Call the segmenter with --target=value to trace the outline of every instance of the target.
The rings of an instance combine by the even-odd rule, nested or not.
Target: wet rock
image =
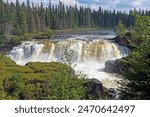
[[[128,47],[129,43],[128,44],[128,39],[119,37],[120,36],[116,36],[114,39],[116,43],[119,43],[117,44],[122,45]]]
[[[109,89],[105,87],[104,87],[102,82],[94,78],[90,79],[87,79],[87,81],[85,85],[87,89],[86,95],[86,99],[94,99],[92,100],[97,99],[116,99],[117,93],[117,91],[113,88],[109,88]]]
[[[116,90],[112,88],[111,87],[108,91],[108,95],[110,99],[115,99],[117,95],[117,94]]]
[[[114,61],[112,59],[111,61],[107,61],[105,62],[105,66],[104,70],[105,72],[114,73],[118,73],[118,69]]]
[[[123,59],[118,59],[114,61],[107,61],[105,62],[105,66],[104,71],[110,73],[116,73],[123,74],[125,70],[126,70],[128,65],[127,64],[125,60]]]
[[[87,81],[85,85],[87,88],[87,97],[85,98],[89,99],[91,98],[94,99],[99,99],[104,97],[104,91],[103,87],[102,82],[101,82],[98,80],[94,78],[90,79],[87,79]]]
[[[120,45],[122,45],[130,48],[129,41],[131,38],[132,40],[132,33],[130,32],[126,32],[126,33],[123,37],[117,36],[114,38],[115,42],[119,44]]]

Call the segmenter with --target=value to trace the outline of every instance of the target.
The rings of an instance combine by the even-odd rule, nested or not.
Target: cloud
[[[88,6],[89,4],[89,7],[91,3],[93,7],[94,6],[100,6],[105,9],[115,9],[125,11],[130,11],[128,10],[136,8],[139,9],[146,9],[150,10],[150,2],[149,2],[150,0],[77,0],[83,4],[86,4]]]
[[[146,9],[150,10],[150,4],[149,0],[134,0],[131,2],[131,6],[138,9]]]
[[[69,5],[73,5],[77,4],[79,6],[90,7],[94,9],[98,9],[100,6],[105,9],[114,9],[118,10],[127,11],[130,9],[136,8],[140,9],[138,8],[145,9],[149,9],[150,11],[150,4],[149,0],[34,0],[30,0],[30,2],[34,2],[36,4],[40,4],[42,1],[45,6],[48,5],[49,1],[51,1],[52,4],[58,4],[59,1],[63,2],[65,4]],[[24,2],[22,1],[26,2],[26,0],[19,0],[20,2]],[[14,2],[17,0],[8,0]],[[5,1],[7,0],[3,0]]]
[[[142,0],[135,0],[130,4],[134,7],[137,7],[142,5]]]
[[[77,4],[77,1],[75,0],[59,0],[62,2],[66,4],[71,5]]]

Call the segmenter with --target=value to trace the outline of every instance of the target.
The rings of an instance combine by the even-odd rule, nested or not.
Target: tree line
[[[89,27],[112,28],[114,28],[118,23],[120,19],[125,26],[126,27],[132,27],[134,24],[134,18],[132,17],[132,13],[136,11],[137,12],[142,15],[150,15],[150,11],[146,10],[147,11],[143,10],[135,11],[137,10],[132,10],[128,13],[114,10],[113,11],[109,10],[105,10],[100,7],[99,7],[98,11],[91,9],[92,8],[77,7],[77,5],[73,6],[65,5],[61,2],[60,1],[58,5],[53,5],[50,1],[48,7],[44,7],[42,3],[38,6],[33,3],[31,4],[29,0],[25,3],[25,2],[21,3],[17,0],[16,1],[15,3],[11,2],[11,3],[0,0],[0,46],[3,41],[8,42],[12,39],[12,35],[19,36],[26,34],[31,34],[39,32],[44,32],[50,29],[56,30],[63,29],[73,29]],[[14,40],[18,40],[15,37]]]

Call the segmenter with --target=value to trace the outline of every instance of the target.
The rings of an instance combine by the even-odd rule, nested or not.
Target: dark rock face
[[[105,66],[104,70],[105,72],[114,73],[118,73],[118,69],[114,61],[107,61],[105,62]]]
[[[116,90],[112,88],[111,87],[108,91],[108,95],[110,99],[115,98],[116,98],[117,94]]]
[[[87,81],[85,85],[87,88],[87,97],[85,98],[89,99],[91,98],[94,99],[92,98],[97,99],[104,97],[104,92],[102,82],[101,82],[98,80],[94,78],[92,79],[87,79]]]
[[[116,95],[116,91],[115,90],[111,90],[104,87],[102,83],[103,82],[101,82],[98,80],[94,78],[92,79],[87,79],[87,81],[85,85],[87,88],[86,100],[87,99],[115,99]]]
[[[128,39],[119,37],[120,36],[116,36],[114,39],[116,44],[117,42],[120,46],[121,45],[128,47],[129,44]]]
[[[122,74],[127,68],[127,63],[123,61],[125,60],[122,59],[118,59],[114,61],[107,61],[105,62],[105,66],[104,71],[106,72],[113,73],[117,73]]]

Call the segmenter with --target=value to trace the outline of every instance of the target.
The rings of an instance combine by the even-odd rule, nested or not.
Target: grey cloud
[[[136,7],[138,8],[149,9],[150,9],[150,4],[149,0],[141,0],[141,4],[140,5],[136,5],[136,0],[76,0],[77,5],[87,6],[88,7],[92,6],[92,8],[98,8],[100,5],[102,8],[109,9],[126,10],[132,9]],[[38,4],[41,2],[43,2],[45,6],[49,4],[47,3],[50,1],[55,4],[58,3],[59,0],[31,0],[30,1],[35,3]],[[26,0],[19,0],[20,2],[24,2],[22,1],[26,2]],[[8,0],[11,1],[15,2],[17,0]],[[62,2],[64,1],[62,0],[61,0]],[[3,0],[5,1],[7,0]]]

